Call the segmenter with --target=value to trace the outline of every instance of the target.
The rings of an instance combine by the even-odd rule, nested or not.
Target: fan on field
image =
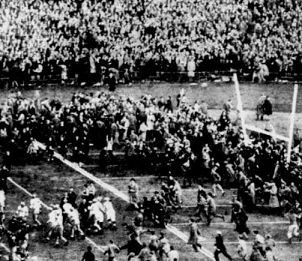
[[[263,94],[261,94],[263,95],[259,98],[256,109],[256,120],[264,120],[264,115],[270,116],[273,113],[272,109],[272,105],[270,99],[270,97]]]

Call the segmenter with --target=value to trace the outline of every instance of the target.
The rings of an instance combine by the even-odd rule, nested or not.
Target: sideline
[[[114,187],[104,182],[85,170],[78,166],[78,164],[70,162],[69,160],[63,158],[59,153],[55,152],[54,153],[54,157],[56,158],[68,166],[72,168],[84,176],[93,181],[97,184],[111,192],[122,199],[128,203],[129,203],[129,199],[128,195],[125,194]],[[177,228],[167,224],[166,229],[178,237],[186,243],[188,242],[188,236]],[[200,252],[210,259],[214,261],[216,261],[212,252],[204,248],[203,248],[198,252]],[[45,150],[46,146],[40,142],[36,141],[38,146],[42,149]]]
[[[29,196],[31,197],[34,195],[32,194],[27,190],[14,181],[12,178],[8,178],[7,180],[17,187],[19,189]],[[90,244],[94,246],[96,248],[101,252],[104,253],[104,249],[103,249],[92,240],[89,238],[85,236],[85,240]],[[40,200],[43,207],[47,209],[47,210],[51,210],[51,207],[46,204]]]

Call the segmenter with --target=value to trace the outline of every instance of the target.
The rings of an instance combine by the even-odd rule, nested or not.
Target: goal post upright
[[[234,83],[236,91],[237,99],[237,108],[239,111],[240,116],[241,120],[242,129],[244,137],[244,142],[246,146],[248,142],[247,140],[247,137],[245,121],[244,117],[243,108],[240,92],[238,78],[236,73],[234,73],[233,78]]]
[[[296,109],[297,98],[298,90],[298,84],[295,84],[294,86],[294,90],[292,106],[292,110],[290,118],[290,122],[289,137],[288,147],[287,158],[287,162],[289,163],[291,158],[292,144],[293,140],[294,126],[295,117]]]

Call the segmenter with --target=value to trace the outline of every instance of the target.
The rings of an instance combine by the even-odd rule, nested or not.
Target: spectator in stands
[[[160,1],[153,1],[143,8],[139,1],[99,1],[95,2],[86,0],[75,3],[60,1],[51,2],[43,1],[28,4],[27,1],[5,0],[1,5],[1,25],[0,30],[2,36],[0,66],[1,75],[13,77],[9,85],[28,81],[28,77],[43,78],[47,75],[66,75],[78,78],[78,82],[92,84],[96,81],[103,81],[110,71],[114,72],[114,77],[118,80],[121,75],[126,83],[132,75],[150,76],[155,77],[158,71],[168,73],[188,71],[189,77],[193,77],[196,71],[236,70],[246,72],[256,72],[260,81],[270,72],[276,72],[278,77],[288,73],[295,72],[301,74],[301,45],[299,41],[301,17],[299,15],[302,5],[292,0],[275,4],[270,2],[236,1],[222,2],[218,0],[211,2],[181,2],[174,0],[164,4]],[[11,17],[15,18],[12,23]]]

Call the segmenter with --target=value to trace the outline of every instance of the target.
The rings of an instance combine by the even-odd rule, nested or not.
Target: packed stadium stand
[[[59,75],[63,78],[72,77],[87,73],[95,73],[100,76],[107,69],[120,72],[119,77],[127,82],[137,74],[141,78],[156,76],[157,72],[184,73],[190,72],[189,77],[195,77],[195,73],[207,71],[213,72],[234,70],[240,73],[261,72],[266,76],[271,73],[279,77],[289,74],[299,76],[301,72],[301,41],[302,3],[297,0],[210,0],[187,1],[171,0],[110,0],[73,0],[32,1],[6,0],[0,3],[1,38],[0,45],[1,54],[0,71],[2,77],[14,77],[18,71],[18,80],[24,80],[35,75]]]

